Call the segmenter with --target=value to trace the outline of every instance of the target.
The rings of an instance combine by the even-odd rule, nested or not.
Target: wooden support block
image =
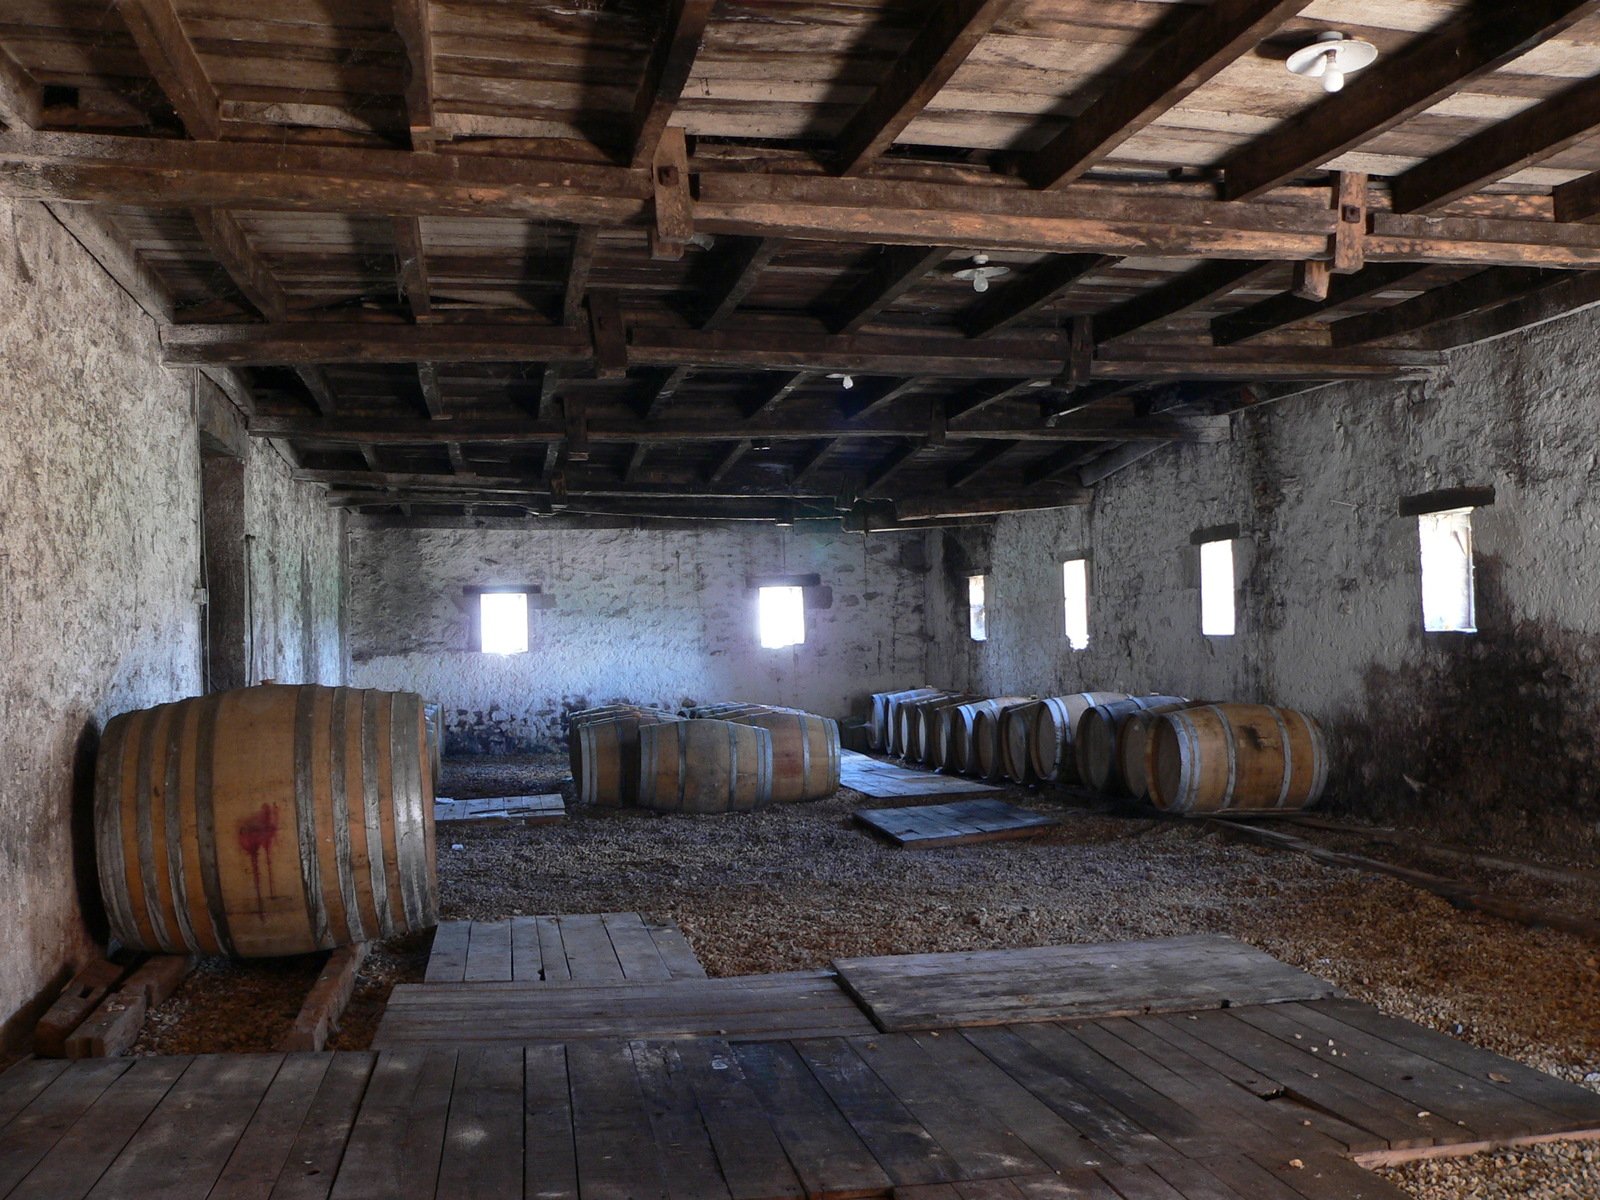
[[[1090,382],[1094,359],[1095,347],[1092,318],[1088,316],[1076,316],[1071,319],[1069,330],[1069,351],[1065,374],[1066,382],[1073,386],[1081,386]]]
[[[166,1001],[193,969],[196,960],[192,957],[176,955],[157,955],[150,958],[131,974],[119,989],[122,993],[141,992],[145,995],[148,1007],[153,1009]]]
[[[130,1049],[139,1036],[148,1008],[145,991],[120,991],[107,996],[87,1019],[65,1041],[66,1057],[75,1059],[119,1056]]]
[[[1293,294],[1302,299],[1321,302],[1328,298],[1331,281],[1331,268],[1329,262],[1318,260],[1309,260],[1296,264],[1294,279]]]
[[[1367,191],[1368,177],[1365,172],[1348,171],[1339,173],[1333,190],[1337,221],[1332,241],[1332,272],[1339,274],[1352,274],[1360,271],[1365,264],[1364,249],[1367,221]]]
[[[591,293],[588,303],[595,360],[595,373],[598,378],[621,378],[626,374],[628,362],[626,333],[618,297],[615,292]]]
[[[655,153],[652,175],[654,194],[654,221],[651,231],[651,257],[655,260],[681,260],[693,231],[692,203],[689,191],[689,166],[683,128],[672,126],[665,130]]]
[[[96,1008],[121,978],[125,968],[103,958],[92,961],[77,972],[64,988],[62,993],[41,1018],[35,1029],[33,1050],[40,1057],[65,1057],[67,1038]]]
[[[368,952],[368,943],[358,943],[334,950],[310,991],[304,1004],[289,1031],[279,1042],[276,1048],[279,1053],[323,1050],[353,992],[360,967]]]

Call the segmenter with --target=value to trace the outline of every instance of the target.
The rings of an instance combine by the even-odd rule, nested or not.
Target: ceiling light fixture
[[[1372,64],[1378,56],[1377,48],[1367,41],[1349,37],[1342,33],[1331,31],[1319,35],[1316,41],[1290,54],[1286,66],[1291,73],[1307,78],[1320,79],[1326,93],[1335,93],[1342,90],[1347,76],[1363,69]]]
[[[982,293],[988,291],[990,280],[1002,277],[1010,273],[1010,268],[1002,265],[990,265],[988,254],[978,253],[971,260],[972,265],[955,271],[952,277],[963,280],[970,281],[975,292]]]
[[[831,379],[840,380],[843,388],[848,391],[854,387],[854,380],[852,375],[848,373],[838,372],[828,373],[827,378]]]

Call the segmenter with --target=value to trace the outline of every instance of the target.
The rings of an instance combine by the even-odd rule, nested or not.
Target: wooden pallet
[[[898,1031],[989,1025],[1062,1018],[1117,1016],[1328,998],[1340,995],[1337,989],[1240,941],[1220,935],[1195,935],[1163,939],[1026,949],[844,959],[833,963],[843,985],[862,1003],[880,1029]]]
[[[992,785],[959,776],[937,774],[927,771],[911,769],[851,751],[843,751],[841,757],[841,786],[875,798],[895,798],[947,794],[966,794],[999,790]]]
[[[912,1200],[1401,1200],[1403,1193],[1355,1165],[1565,1136],[1600,1136],[1600,1096],[1351,1001],[1317,1001],[1080,1022],[743,1042],[717,1037],[661,1042],[615,1039],[315,1055],[246,1055],[23,1062],[0,1076],[0,1198],[291,1196],[328,1198],[465,1196],[752,1200],[895,1195]],[[547,1000],[571,989],[544,987]]]
[[[561,824],[565,817],[564,799],[558,794],[547,794],[458,800],[437,798],[434,806],[435,822],[448,828],[463,828],[473,826],[497,827],[510,824],[533,825]]]
[[[637,912],[551,916],[525,916],[490,922],[441,922],[437,928],[424,979],[427,983],[494,982],[658,982],[705,977],[705,971],[675,922],[646,923]]]
[[[1057,818],[1039,814],[990,797],[950,803],[891,808],[857,810],[854,819],[905,849],[930,849],[964,844],[1035,837],[1060,822]]]

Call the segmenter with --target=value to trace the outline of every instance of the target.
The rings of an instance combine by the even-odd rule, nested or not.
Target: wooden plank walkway
[[[427,984],[497,982],[655,983],[678,979],[705,979],[706,972],[675,922],[646,923],[638,913],[526,916],[491,922],[441,922],[437,928],[424,979]]]
[[[992,785],[955,775],[944,775],[922,770],[908,768],[846,749],[841,755],[841,786],[875,798],[897,798],[944,794],[966,794],[1000,790]]]
[[[533,825],[561,824],[565,817],[564,799],[558,794],[483,798],[460,800],[437,798],[434,807],[435,821],[448,829],[472,826],[494,827],[512,824]]]
[[[881,1195],[917,1200],[1399,1200],[1404,1194],[1356,1165],[1565,1135],[1600,1136],[1600,1096],[1354,1002],[1337,1000],[1250,1006],[1194,1013],[915,1032],[745,1041],[723,1036],[659,1042],[610,1038],[530,1045],[415,1046],[364,1053],[166,1057],[69,1062],[29,1059],[0,1076],[0,1199],[287,1197],[356,1200],[475,1196],[556,1200],[816,1200]],[[577,992],[544,987],[550,1003]],[[632,988],[693,988],[687,981]]]
[[[950,803],[893,808],[857,810],[855,820],[906,849],[928,849],[973,843],[1034,837],[1060,822],[1056,817],[1045,816],[991,797]]]
[[[1335,988],[1240,941],[1220,935],[1193,935],[1141,941],[956,953],[845,959],[833,963],[845,988],[860,1001],[884,1031],[932,1029],[1075,1017],[1116,1016],[1327,998],[1341,994]]]

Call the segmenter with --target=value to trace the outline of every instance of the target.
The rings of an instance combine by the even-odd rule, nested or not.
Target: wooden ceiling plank
[[[840,174],[857,174],[869,168],[893,143],[941,89],[1016,0],[934,0],[932,15],[866,102],[852,116],[837,139],[835,152]]]
[[[715,486],[722,483],[727,477],[753,449],[753,442],[749,439],[744,439],[734,443],[718,460],[707,474],[706,481],[708,485]]]
[[[444,398],[436,363],[431,362],[418,362],[416,366],[417,378],[425,409],[430,419],[437,420],[446,420],[451,416]]]
[[[1429,212],[1553,156],[1600,132],[1600,77],[1584,80],[1545,101],[1499,122],[1402,172],[1390,181],[1392,210],[1402,213]]]
[[[219,98],[190,39],[185,32],[172,0],[114,0],[115,6],[147,67],[193,139],[205,141],[216,141],[223,134]]]
[[[283,322],[288,310],[287,297],[260,256],[251,245],[243,229],[235,217],[225,209],[196,209],[191,212],[197,229],[210,252],[241,294],[258,313],[271,322]]]
[[[1521,0],[1511,5],[1468,6],[1466,14],[1420,36],[1370,70],[1354,77],[1342,91],[1326,98],[1235,151],[1223,161],[1223,194],[1229,200],[1247,200],[1314,170],[1449,97],[1465,85],[1509,63],[1600,10],[1600,0]]]
[[[706,309],[700,320],[700,328],[708,330],[719,328],[730,318],[757,284],[761,274],[784,247],[783,240],[775,238],[732,238],[723,246],[719,246],[705,290],[709,296]]]
[[[1171,30],[1171,35],[1154,47],[1136,49],[1130,57],[1137,61],[1116,66],[1117,77],[1088,108],[1047,144],[1023,157],[1021,167],[1024,177],[1037,188],[1058,188],[1075,181],[1258,44],[1309,5],[1310,0],[1215,0],[1194,10]]]
[[[598,239],[598,230],[592,226],[578,226],[573,233],[573,243],[563,290],[561,325],[570,328],[577,327],[582,319],[590,274],[592,270]]]
[[[1268,298],[1239,311],[1214,318],[1211,324],[1212,340],[1218,346],[1229,346],[1276,331],[1286,326],[1334,314],[1355,303],[1403,284],[1429,268],[1409,263],[1374,263],[1357,274],[1336,276],[1331,279],[1328,298],[1320,302],[1304,299],[1291,292]]]
[[[986,336],[1005,329],[1040,309],[1060,299],[1088,274],[1114,266],[1121,259],[1111,256],[1084,254],[1068,254],[1055,256],[1029,271],[1019,279],[996,289],[973,306],[958,322],[968,337]]]
[[[946,473],[946,488],[957,489],[967,487],[1001,459],[1024,443],[1018,441],[992,441],[980,445],[965,462]]]
[[[323,416],[334,416],[338,410],[337,400],[325,372],[315,366],[303,366],[295,368],[295,373],[305,387],[318,413]]]
[[[405,48],[407,68],[405,102],[412,149],[423,152],[432,151],[441,135],[435,124],[434,99],[436,92],[435,60],[433,51],[429,0],[392,0],[394,28]]]
[[[1150,289],[1117,307],[1096,316],[1095,335],[1102,344],[1139,332],[1146,327],[1178,318],[1262,277],[1272,269],[1272,265],[1258,262],[1217,261],[1207,263],[1181,275],[1169,282]]]
[[[668,404],[689,378],[693,368],[683,366],[662,370],[651,384],[645,403],[641,407],[641,415],[647,419],[654,417]]]
[[[4,47],[0,45],[0,123],[13,130],[35,130],[42,123],[43,101],[43,87]]]
[[[921,441],[914,441],[892,451],[876,464],[863,480],[860,491],[863,496],[879,493],[919,455],[925,447]]]
[[[694,61],[698,54],[715,0],[668,0],[664,23],[653,48],[635,104],[633,124],[634,138],[630,161],[635,168],[646,168],[654,163],[658,147],[689,78]]]
[[[847,334],[858,331],[915,286],[948,256],[948,248],[921,246],[883,246],[866,277],[827,322],[835,333]]]
[[[398,217],[393,220],[393,232],[400,290],[416,320],[426,320],[432,315],[431,296],[421,222],[418,217]]]
[[[1491,268],[1444,287],[1433,289],[1401,303],[1333,322],[1328,330],[1335,350],[1346,351],[1376,341],[1422,330],[1445,321],[1469,316],[1495,307],[1568,278],[1567,273],[1533,268]]]

